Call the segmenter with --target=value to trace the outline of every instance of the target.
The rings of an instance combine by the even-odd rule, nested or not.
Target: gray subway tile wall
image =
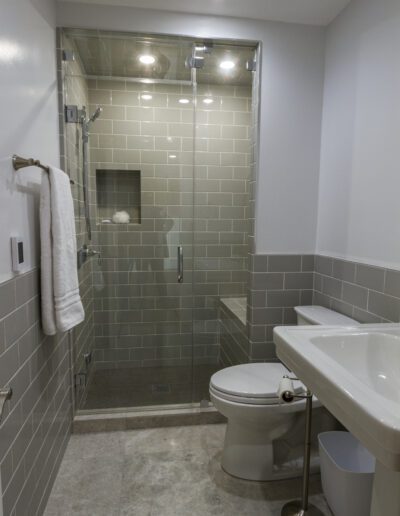
[[[92,219],[96,221],[96,174],[98,170],[141,171],[141,224],[98,224],[93,236],[102,254],[102,266],[94,264],[95,332],[95,367],[145,366],[182,364],[191,362],[192,330],[194,334],[193,352],[196,363],[217,363],[219,353],[218,332],[218,302],[221,295],[245,295],[247,284],[247,221],[251,92],[250,88],[199,84],[196,114],[196,140],[194,140],[194,115],[192,102],[180,104],[180,98],[193,99],[191,87],[176,85],[151,85],[125,81],[89,81],[89,99],[91,111],[100,102],[103,108],[102,116],[91,128],[91,199]],[[177,284],[176,256],[178,244],[184,247],[185,284]],[[213,99],[213,103],[205,105],[202,101],[205,97]],[[192,181],[194,165],[196,181]]]
[[[351,317],[362,323],[391,322],[400,322],[400,271],[387,268],[368,265],[362,263],[323,256],[316,256],[313,303],[331,308]]]
[[[276,360],[275,348],[272,333],[275,325],[296,324],[296,316],[293,308],[298,305],[312,304],[314,273],[314,255],[279,255],[271,254],[269,255],[250,255],[249,266],[249,286],[247,316],[247,328],[250,347],[249,361],[271,361]]]
[[[276,360],[272,336],[273,326],[285,324],[296,324],[296,318],[293,307],[297,305],[321,305],[353,318],[360,323],[400,322],[400,271],[325,256],[313,255],[253,255],[250,262],[253,269],[250,273],[247,320],[250,345],[249,360]]]
[[[249,362],[250,360],[250,348],[246,324],[242,319],[241,314],[234,311],[224,302],[220,300],[219,309],[219,318],[220,322],[219,335],[219,365],[223,368]],[[244,302],[243,310],[245,318],[246,308],[246,298],[242,298]]]
[[[41,332],[39,312],[39,271],[35,269],[0,285],[1,312],[0,321],[0,388],[10,386],[13,390],[12,399],[6,403],[0,433],[0,465],[3,495],[3,510],[5,515],[21,516],[26,514],[39,515],[43,512],[63,455],[71,429],[71,397],[69,338],[68,333],[50,337],[46,336]]]

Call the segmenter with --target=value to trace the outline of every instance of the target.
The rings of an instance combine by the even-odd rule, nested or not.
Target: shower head
[[[86,111],[84,106],[81,112],[80,124],[81,123],[82,125],[82,133],[83,141],[87,143],[88,142],[90,126],[92,122],[94,122],[100,115],[102,111],[102,107],[98,106],[90,118],[86,119]]]
[[[99,106],[98,106],[92,115],[89,120],[90,122],[94,122],[100,115],[102,111],[102,108]]]

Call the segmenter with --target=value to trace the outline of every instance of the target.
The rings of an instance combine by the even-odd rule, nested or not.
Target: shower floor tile
[[[301,489],[301,479],[259,483],[240,480],[227,475],[221,468],[220,462],[225,428],[225,424],[164,428],[93,434],[72,435],[47,505],[45,516],[140,516],[279,516],[283,503],[299,496]],[[319,475],[312,475],[310,486],[310,500],[327,516],[332,516],[321,492]]]
[[[133,407],[196,402],[209,398],[209,381],[212,374],[219,369],[219,365],[195,365],[193,372],[193,384],[191,367],[185,366],[151,367],[133,368],[99,369],[95,371],[88,386],[86,396],[80,408],[86,410]]]

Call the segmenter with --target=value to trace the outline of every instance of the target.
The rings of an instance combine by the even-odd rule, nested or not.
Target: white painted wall
[[[11,157],[14,152],[26,157],[35,157],[46,163],[59,165],[58,120],[55,51],[55,8],[52,0],[0,0],[0,154],[0,282],[13,276],[11,269],[10,234],[21,235],[25,241],[26,269],[30,269],[37,264],[38,238],[38,219],[37,215],[38,201],[38,190],[41,174],[40,169],[30,168],[15,174],[11,165]]]
[[[322,133],[317,252],[400,269],[400,2],[396,0],[353,0],[349,7],[329,26],[327,34],[326,67]]]
[[[60,2],[58,6],[57,24],[61,26],[95,28],[124,31],[153,32],[168,34],[194,35],[198,37],[261,40],[263,47],[261,112],[260,125],[260,167],[256,211],[256,253],[274,252],[279,253],[313,253],[315,249],[320,141],[324,63],[324,29],[310,26],[257,21],[251,20],[151,11],[126,7],[109,7]]]
[[[267,20],[316,25],[326,25],[335,18],[340,11],[348,4],[350,0],[262,0],[217,0],[201,0],[160,0],[64,0],[71,2],[120,6],[126,6],[167,11],[181,12],[255,19],[256,20]]]

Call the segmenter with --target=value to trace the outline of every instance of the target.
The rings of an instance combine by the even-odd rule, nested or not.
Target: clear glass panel
[[[68,67],[64,77],[66,103],[77,104],[80,110],[85,105],[87,119],[100,106],[102,111],[97,119],[90,123],[89,138],[90,217],[92,225],[92,242],[88,242],[83,223],[82,200],[77,207],[78,245],[89,244],[102,256],[90,260],[92,284],[88,288],[88,298],[93,297],[93,303],[88,303],[87,314],[93,325],[93,338],[89,335],[83,343],[75,345],[75,371],[89,372],[88,385],[77,398],[78,409],[89,410],[179,404],[192,402],[192,355],[193,187],[194,103],[190,69],[185,68],[185,58],[191,54],[191,45],[184,40],[81,31],[73,30],[64,34],[75,53],[75,62]],[[65,124],[66,131],[74,131],[73,152],[77,157],[81,154],[82,124]],[[183,280],[178,282],[178,248],[182,248]],[[155,57],[155,65],[141,65],[138,58],[142,55]],[[77,169],[77,177],[81,177],[81,160],[68,159],[69,166]],[[80,357],[90,350],[92,354],[92,363],[88,369]],[[82,182],[80,178],[77,187],[80,192]]]
[[[196,70],[196,101],[195,206],[194,239],[195,243],[194,326],[194,382],[193,401],[209,400],[208,387],[210,376],[218,369],[250,361],[246,322],[247,297],[248,219],[250,167],[250,137],[252,90],[252,73],[246,69],[246,63],[254,57],[254,45],[233,45],[228,42],[215,42],[211,48],[202,50],[201,45],[197,47],[196,55],[203,59],[204,66]]]

